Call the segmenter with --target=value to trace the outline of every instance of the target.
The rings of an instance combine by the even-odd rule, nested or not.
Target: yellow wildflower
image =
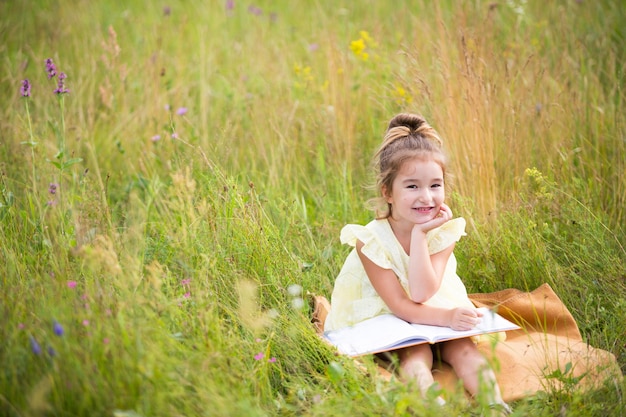
[[[371,37],[367,31],[359,31],[360,38],[351,42],[350,47],[351,50],[356,57],[366,62],[369,58],[370,54],[369,50],[375,49],[378,45]]]
[[[412,102],[413,98],[402,86],[398,85],[397,85],[392,93],[395,99],[396,103],[401,104],[408,104]]]
[[[365,44],[364,40],[361,38],[359,39],[351,42],[350,47],[350,48],[354,54],[358,57],[360,57],[363,53],[365,49]]]
[[[359,34],[361,38],[367,46],[369,48],[374,49],[378,47],[378,43],[374,41],[373,37],[372,39],[371,37],[367,31],[360,31]]]

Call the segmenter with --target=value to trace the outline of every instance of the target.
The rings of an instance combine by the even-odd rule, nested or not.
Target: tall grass
[[[320,343],[310,326],[307,293],[328,294],[348,249],[339,245],[338,234],[344,223],[365,223],[372,217],[363,204],[371,195],[371,156],[380,142],[388,118],[400,111],[421,112],[441,133],[451,160],[450,199],[455,213],[469,219],[468,235],[457,247],[461,273],[470,291],[492,291],[512,286],[526,290],[548,281],[573,313],[588,343],[614,353],[624,371],[626,364],[623,330],[626,323],[625,136],[624,98],[625,10],[612,2],[408,2],[401,7],[387,2],[273,2],[243,3],[174,1],[159,6],[148,2],[48,2],[0,2],[1,113],[0,179],[1,339],[0,408],[2,415],[370,415],[437,414],[408,387],[375,379],[374,363],[365,362],[366,372]],[[549,390],[514,404],[519,415],[624,415],[624,383],[607,381],[605,388],[591,392]],[[43,69],[48,57],[67,75],[68,95],[54,95],[57,78],[48,80]],[[478,409],[459,395],[450,400],[449,412],[469,416]],[[19,97],[20,82],[27,77],[33,86],[30,98]]]

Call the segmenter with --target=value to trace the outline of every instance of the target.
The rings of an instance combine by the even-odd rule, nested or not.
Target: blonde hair
[[[446,158],[442,148],[443,143],[437,132],[430,126],[422,116],[408,113],[401,113],[392,118],[385,134],[383,142],[374,157],[377,174],[376,181],[376,187],[380,196],[370,201],[379,218],[387,218],[391,216],[391,205],[385,200],[403,164],[408,160],[417,159],[433,160],[441,166],[444,176],[446,171]]]

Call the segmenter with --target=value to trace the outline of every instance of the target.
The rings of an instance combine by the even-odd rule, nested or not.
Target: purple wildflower
[[[40,355],[42,351],[41,347],[34,337],[32,336],[30,336],[31,349],[34,354],[39,355]]]
[[[50,183],[49,186],[49,193],[53,195],[55,195],[59,186],[57,183]]]
[[[181,107],[177,109],[176,114],[181,116],[186,114],[188,111],[189,110],[185,107]]]
[[[56,352],[54,348],[52,346],[48,346],[47,351],[48,353],[51,357],[55,357],[56,356]]]
[[[56,72],[56,68],[51,58],[47,58],[45,62],[46,66],[46,71],[49,79],[53,78],[57,74]]]
[[[226,9],[226,10],[230,11],[234,9],[235,3],[234,5],[234,0],[227,0],[225,5]]]
[[[261,352],[257,353],[254,357],[254,359],[258,361],[264,358],[264,356],[265,356],[263,352]]]
[[[64,334],[64,330],[61,324],[56,321],[55,321],[53,325],[53,332],[58,336],[63,336]]]
[[[248,12],[249,12],[254,15],[259,16],[262,14],[262,9],[253,5],[250,5],[248,8]]]
[[[58,77],[58,82],[57,89],[54,90],[54,93],[58,95],[69,93],[69,90],[65,88],[64,83],[64,81],[67,77],[65,73],[61,72]]]
[[[70,289],[74,289],[77,285],[77,282],[75,281],[67,281],[67,285]]]
[[[163,9],[163,12],[165,16],[170,16],[171,14],[171,8],[169,6],[165,6]]]
[[[270,363],[274,363],[278,360],[274,357],[270,357],[272,358],[268,359],[268,362]]]
[[[31,91],[31,85],[28,79],[24,79],[22,82],[21,88],[20,89],[20,93],[22,97],[30,97]]]
[[[319,49],[319,45],[317,43],[313,43],[308,46],[308,50],[312,52],[317,51]]]
[[[161,136],[157,134],[157,135],[152,136],[151,140],[152,142],[156,142],[160,140],[161,138]]]

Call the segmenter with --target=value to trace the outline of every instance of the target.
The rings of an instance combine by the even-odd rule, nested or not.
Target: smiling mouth
[[[419,212],[424,213],[430,212],[433,208],[434,207],[417,207],[419,208],[415,208],[413,209]]]

